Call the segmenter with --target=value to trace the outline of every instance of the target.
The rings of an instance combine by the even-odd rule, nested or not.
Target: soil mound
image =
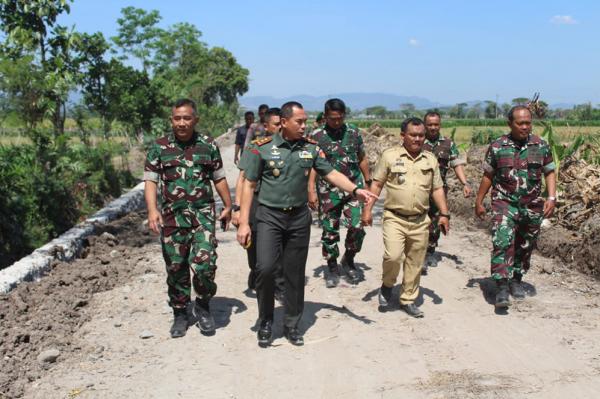
[[[126,284],[132,275],[144,274],[147,260],[143,245],[156,241],[143,223],[147,216],[145,212],[130,214],[101,228],[97,235],[88,237],[81,258],[71,263],[55,263],[45,277],[36,282],[24,282],[8,294],[0,295],[0,319],[1,323],[0,350],[0,397],[21,397],[27,384],[39,378],[43,370],[49,368],[68,354],[82,350],[72,345],[72,336],[90,317],[86,309],[94,293],[108,290],[121,283]]]

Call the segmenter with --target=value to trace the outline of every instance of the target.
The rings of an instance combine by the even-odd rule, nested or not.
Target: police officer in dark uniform
[[[260,140],[248,148],[249,153],[245,171],[246,180],[242,192],[240,223],[236,239],[245,247],[252,238],[248,220],[256,184],[260,179],[261,187],[258,195],[257,224],[257,276],[256,287],[259,309],[259,329],[257,334],[259,346],[268,346],[271,341],[274,306],[274,275],[278,261],[282,264],[285,283],[284,302],[285,311],[284,324],[284,335],[293,345],[303,345],[303,338],[298,326],[303,311],[305,271],[310,235],[311,215],[307,205],[308,198],[307,187],[311,168],[330,183],[352,194],[361,201],[370,202],[378,197],[366,190],[361,189],[332,167],[326,160],[324,154],[313,141],[304,137],[307,117],[302,105],[296,102],[288,102],[281,107],[282,133]]]

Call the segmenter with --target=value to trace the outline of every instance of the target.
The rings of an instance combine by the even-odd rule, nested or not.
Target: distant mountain
[[[240,97],[239,101],[242,106],[251,110],[255,110],[259,105],[264,103],[270,106],[280,106],[288,101],[297,101],[303,104],[304,108],[309,111],[322,111],[324,104],[328,99],[336,97],[342,99],[351,110],[361,110],[368,107],[380,105],[385,107],[390,110],[395,110],[399,109],[401,104],[410,103],[414,105],[417,109],[425,109],[443,106],[439,103],[433,102],[425,98],[413,96],[406,96],[378,93],[341,93],[322,96],[299,95],[283,98],[279,98],[268,96],[254,96]]]

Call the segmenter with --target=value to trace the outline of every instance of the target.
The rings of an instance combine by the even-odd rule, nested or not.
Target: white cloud
[[[419,47],[421,45],[420,41],[414,38],[410,38],[408,42],[409,45],[413,47]]]
[[[571,25],[578,24],[579,22],[569,15],[554,15],[550,20],[551,24],[564,25]]]

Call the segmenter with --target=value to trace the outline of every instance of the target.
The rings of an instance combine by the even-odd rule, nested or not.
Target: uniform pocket
[[[213,168],[213,162],[210,156],[204,155],[200,155],[194,154],[193,168],[192,173],[192,177],[195,179],[205,180],[205,179],[209,178],[211,172]]]
[[[182,177],[181,165],[180,161],[175,159],[176,160],[172,160],[163,162],[163,179],[166,181],[173,181],[178,179]]]
[[[498,176],[501,180],[507,181],[511,180],[512,176],[512,171],[514,168],[514,157],[502,157],[497,160]]]

